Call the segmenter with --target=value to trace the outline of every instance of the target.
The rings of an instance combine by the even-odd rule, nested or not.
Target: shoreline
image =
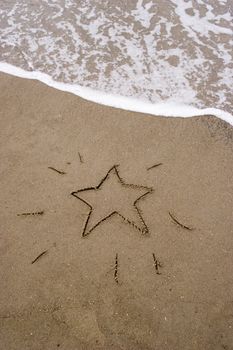
[[[170,103],[162,103],[154,104],[147,102],[140,101],[137,99],[109,94],[75,84],[75,85],[64,83],[54,81],[48,74],[35,71],[26,71],[19,67],[14,66],[8,63],[0,62],[0,72],[26,79],[37,80],[51,87],[64,92],[69,92],[86,100],[97,103],[101,105],[117,108],[124,110],[147,114],[156,116],[185,118],[202,116],[207,115],[212,115],[228,123],[233,127],[233,117],[230,113],[214,108],[208,108],[200,109],[190,106],[182,105],[178,105]]]

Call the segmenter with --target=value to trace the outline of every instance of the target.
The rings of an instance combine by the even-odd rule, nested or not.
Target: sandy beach
[[[83,349],[112,350],[233,350],[233,238],[232,234],[233,222],[232,210],[233,202],[233,130],[230,125],[212,116],[188,118],[162,118],[105,107],[48,87],[39,82],[17,78],[0,73],[0,172],[1,176],[0,187],[0,348],[6,350],[50,350],[54,349],[71,350]]]

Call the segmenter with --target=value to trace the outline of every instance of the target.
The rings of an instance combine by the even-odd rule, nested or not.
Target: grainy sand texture
[[[83,349],[110,350],[233,350],[233,218],[232,214],[233,198],[232,176],[233,172],[232,127],[216,118],[209,116],[184,119],[155,117],[101,106],[50,88],[40,83],[0,74],[0,282],[0,348],[4,350],[79,350]]]

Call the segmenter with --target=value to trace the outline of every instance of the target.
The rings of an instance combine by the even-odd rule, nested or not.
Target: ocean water
[[[146,111],[146,106],[154,106],[156,113],[176,115],[187,114],[190,106],[189,115],[200,109],[217,109],[229,116],[232,112],[233,68],[233,0],[78,0],[0,0],[0,70],[14,74],[17,66],[28,77],[37,78],[43,81],[47,80],[56,87],[82,95],[79,91],[83,87],[84,95],[96,92],[98,96],[109,94],[115,102],[103,103],[117,106],[117,98],[119,102],[119,107],[124,107],[124,101],[131,101],[131,105],[141,103],[141,111]],[[95,100],[101,103],[101,96]]]

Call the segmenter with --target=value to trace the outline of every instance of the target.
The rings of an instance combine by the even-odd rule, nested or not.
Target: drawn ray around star
[[[130,184],[125,183],[120,176],[116,165],[114,165],[107,173],[97,186],[84,188],[71,193],[74,196],[87,205],[89,210],[83,229],[82,236],[86,236],[102,223],[113,215],[117,215],[127,223],[130,224],[143,233],[149,233],[148,228],[137,205],[140,199],[141,199],[154,190],[149,187]]]

